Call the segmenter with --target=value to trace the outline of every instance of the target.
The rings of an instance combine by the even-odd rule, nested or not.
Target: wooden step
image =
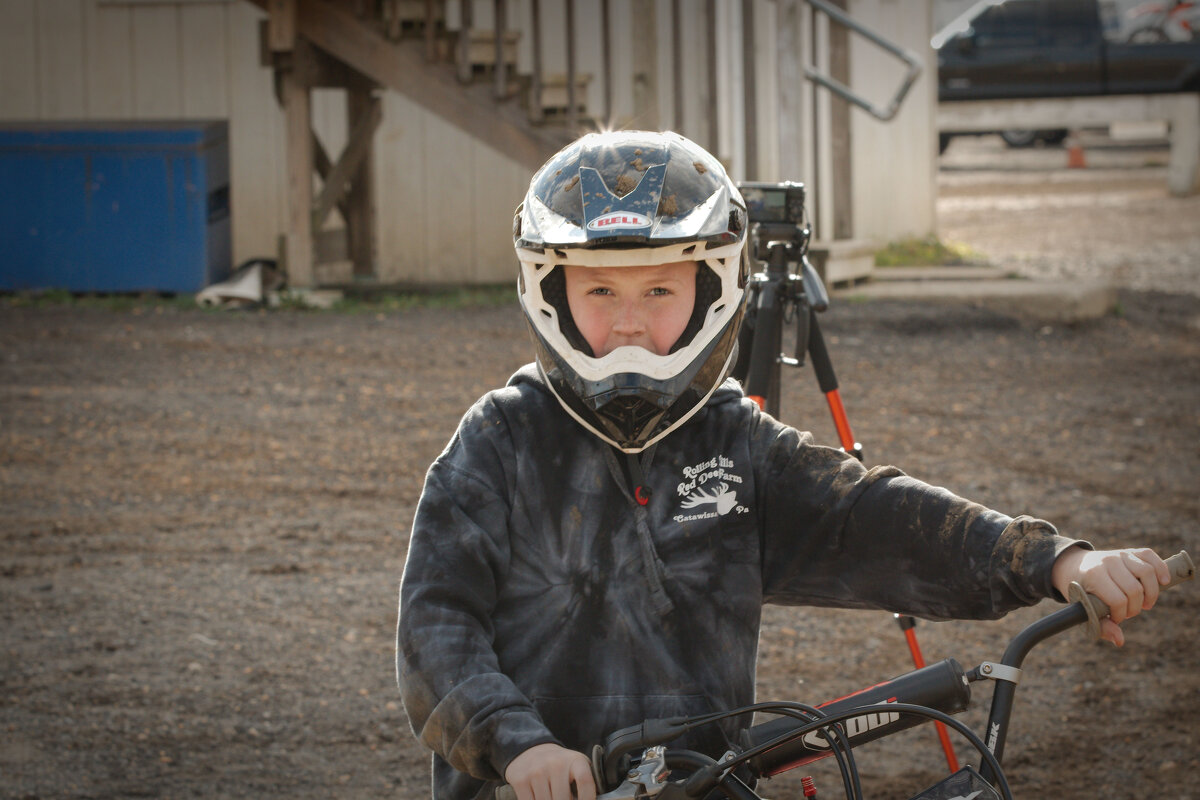
[[[473,68],[478,67],[485,69],[495,67],[496,53],[495,32],[490,29],[472,29],[468,35],[466,60]],[[519,38],[519,31],[508,30],[503,32],[503,40],[501,53],[503,62],[510,67],[515,66],[517,58],[517,45]]]
[[[569,103],[567,77],[565,73],[549,73],[544,76],[541,88],[540,107],[545,115],[553,115],[566,114],[569,110]],[[575,91],[576,111],[581,114],[586,114],[588,103],[588,88],[593,76],[589,73],[580,73],[575,76],[576,87]]]

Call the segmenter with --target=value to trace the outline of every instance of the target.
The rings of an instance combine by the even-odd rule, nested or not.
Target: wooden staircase
[[[370,280],[375,276],[375,215],[372,203],[373,137],[382,119],[379,89],[393,89],[532,170],[576,136],[585,117],[588,76],[541,76],[535,47],[533,75],[516,74],[517,31],[482,31],[471,26],[471,2],[463,2],[459,31],[447,31],[445,0],[249,0],[268,14],[260,32],[264,65],[274,68],[277,97],[286,112],[289,222],[280,250],[290,287],[313,288],[315,263],[336,260],[352,260],[355,279]],[[316,88],[339,88],[347,90],[348,144],[333,161],[311,129],[311,91]],[[322,230],[334,207],[347,223],[345,229]],[[505,19],[505,2],[496,1],[496,19]],[[312,172],[321,177],[321,189],[314,197]]]

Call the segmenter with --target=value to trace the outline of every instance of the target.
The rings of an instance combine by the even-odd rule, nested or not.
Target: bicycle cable
[[[827,715],[815,707],[800,703],[783,701],[757,703],[723,712],[717,712],[681,720],[679,724],[688,729],[694,726],[710,724],[728,718],[761,711],[792,717],[806,723],[797,733],[785,735],[702,769],[689,778],[687,783],[695,787],[702,782],[716,784],[720,777],[753,758],[801,735],[820,729],[830,747],[830,752],[836,759],[849,800],[862,800],[861,782],[848,736],[843,727],[834,720],[833,724],[826,723]],[[704,777],[697,778],[702,772]]]
[[[838,723],[863,714],[864,708],[849,709],[834,715],[827,715],[813,707],[797,703],[776,702],[755,704],[731,711],[706,715],[696,724],[704,724],[727,717],[750,712],[774,710],[782,715],[791,716],[809,723],[800,728],[736,755],[731,756],[693,774],[684,785],[692,784],[698,788],[702,780],[696,777],[707,771],[704,781],[711,782],[717,777],[782,744],[817,730],[831,729],[836,731],[837,747],[830,740],[830,750],[838,759],[840,765],[844,763],[839,752],[843,747],[853,768],[850,780],[843,768],[843,787],[849,800],[862,800],[862,791],[857,770],[848,740],[843,740],[844,730]],[[1013,800],[1010,788],[999,762],[986,745],[970,728],[950,715],[929,707],[898,703],[889,703],[887,709],[890,713],[909,714],[941,722],[961,734],[975,749],[987,764],[1003,800]]]

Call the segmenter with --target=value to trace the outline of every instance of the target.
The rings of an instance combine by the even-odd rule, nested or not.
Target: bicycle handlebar
[[[1026,654],[1039,642],[1085,622],[1094,636],[1099,636],[1100,621],[1109,615],[1107,603],[1085,592],[1079,583],[1071,583],[1070,605],[1030,624],[1014,637],[998,663],[1003,670],[988,662],[966,673],[956,660],[949,658],[820,706],[816,710],[833,721],[842,720],[835,730],[841,746],[852,747],[906,729],[930,718],[964,710],[970,701],[969,682],[992,677],[996,682],[989,719],[985,776],[990,780],[1002,780],[1002,774],[991,775],[990,762],[1000,763],[1015,691],[1016,677]],[[752,726],[744,732],[740,743],[755,776],[770,776],[833,754],[836,744],[826,735],[822,717],[801,719],[789,715]],[[593,771],[599,789],[604,781],[602,764],[636,749],[661,744],[646,731],[664,732],[683,721],[679,720],[648,721],[612,734],[605,743],[610,752],[593,754]],[[1166,590],[1195,577],[1195,565],[1186,550],[1164,559],[1172,579],[1159,590]],[[612,791],[598,795],[597,800],[634,800],[634,791],[628,781]],[[495,800],[516,800],[516,792],[507,785],[496,788]],[[913,714],[916,708],[931,710],[927,716]],[[664,758],[671,759],[673,751],[666,751]]]
[[[1070,583],[1068,599],[1074,603],[1080,603],[1086,612],[1089,630],[1095,638],[1100,638],[1100,622],[1109,615],[1108,606],[1099,598],[1086,592],[1078,582]],[[1160,591],[1165,590],[1194,577],[1195,573],[1194,563],[1186,551],[1182,551],[1164,560],[1171,574],[1170,582],[1160,587]]]

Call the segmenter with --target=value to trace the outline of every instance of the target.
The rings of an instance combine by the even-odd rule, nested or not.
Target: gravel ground
[[[515,306],[350,314],[282,312],[222,313],[150,305],[118,310],[62,306],[32,307],[0,299],[0,722],[0,798],[419,798],[428,796],[428,756],[411,736],[394,684],[392,657],[396,591],[414,505],[425,472],[470,402],[530,358],[526,331]],[[822,318],[848,411],[869,463],[889,463],[1009,513],[1035,513],[1103,546],[1134,542],[1200,554],[1200,404],[1200,293],[1196,292],[1197,200],[1168,197],[1156,165],[1078,172],[1032,165],[1009,169],[1009,154],[982,140],[952,144],[943,175],[942,232],[1028,274],[1117,275],[1123,284],[1120,315],[1069,326],[1036,324],[969,306],[931,308],[918,302],[838,302]],[[1160,610],[1128,625],[1129,644],[1120,652],[1072,632],[1040,647],[1027,662],[1006,759],[1018,798],[1194,799],[1200,759],[1200,678],[1195,630],[1200,591],[1191,586],[1164,597]],[[888,614],[770,608],[761,641],[760,695],[816,703],[862,688],[908,668],[903,639]],[[868,797],[905,798],[937,779],[942,759],[931,731],[923,730],[860,750]],[[954,656],[967,666],[998,656],[1008,637],[1052,608],[1046,604],[993,623],[921,623],[918,630],[928,661]],[[783,419],[833,442],[828,413],[808,369],[787,371]],[[814,765],[822,797],[840,797],[831,763]],[[800,796],[794,776],[771,784],[772,797]],[[1012,159],[1063,159],[1062,152],[1015,153]],[[963,719],[979,727],[983,712],[974,706]]]
[[[939,179],[938,224],[942,239],[967,242],[988,256],[993,264],[1029,278],[1076,279],[1108,281],[1125,288],[1200,295],[1200,194],[1185,198],[1171,197],[1166,184],[1167,149],[1145,141],[1117,142],[1095,133],[1081,136],[1088,168],[1066,169],[1067,156],[1064,147],[1011,149],[995,136],[956,138],[943,156]]]

